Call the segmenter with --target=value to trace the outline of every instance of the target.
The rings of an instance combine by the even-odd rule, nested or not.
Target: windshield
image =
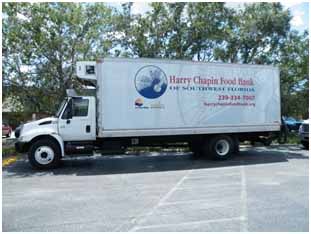
[[[58,118],[62,111],[62,110],[64,107],[67,101],[67,99],[63,100],[61,104],[60,105],[60,106],[55,115],[55,117],[57,117]]]

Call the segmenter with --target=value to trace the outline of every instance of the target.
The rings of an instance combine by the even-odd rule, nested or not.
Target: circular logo
[[[150,99],[154,99],[159,97],[163,95],[167,88],[168,82],[167,83],[167,78],[165,74],[159,67],[151,65],[147,65],[149,66],[145,66],[138,70],[135,77],[135,86],[138,93],[144,97]]]

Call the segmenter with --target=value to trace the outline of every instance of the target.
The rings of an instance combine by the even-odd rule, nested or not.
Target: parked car
[[[302,123],[302,121],[300,120],[296,120],[295,118],[291,117],[284,117],[284,121],[289,131],[298,131],[300,126]]]
[[[12,129],[11,126],[6,123],[2,123],[2,136],[10,137],[11,133],[12,133]]]
[[[302,124],[300,125],[299,132],[299,136],[301,143],[304,147],[305,149],[309,149],[309,120],[304,120]]]

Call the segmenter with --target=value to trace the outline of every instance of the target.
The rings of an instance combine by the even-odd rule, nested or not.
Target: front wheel
[[[233,139],[229,136],[223,135],[219,135],[221,136],[216,136],[207,141],[204,147],[205,154],[206,154],[214,159],[221,160],[225,160],[231,157],[232,153],[234,149],[234,143]]]
[[[30,148],[28,153],[28,157],[29,161],[32,166],[33,167],[37,169],[49,169],[57,167],[59,165],[61,157],[61,153],[58,145],[54,141],[46,139],[41,139],[43,140],[39,140],[33,144]]]

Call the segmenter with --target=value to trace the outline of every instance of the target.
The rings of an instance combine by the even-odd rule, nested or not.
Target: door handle
[[[91,128],[90,125],[87,125],[86,128],[86,132],[89,133],[90,133]]]
[[[70,123],[70,119],[67,119],[66,123],[69,124]]]

